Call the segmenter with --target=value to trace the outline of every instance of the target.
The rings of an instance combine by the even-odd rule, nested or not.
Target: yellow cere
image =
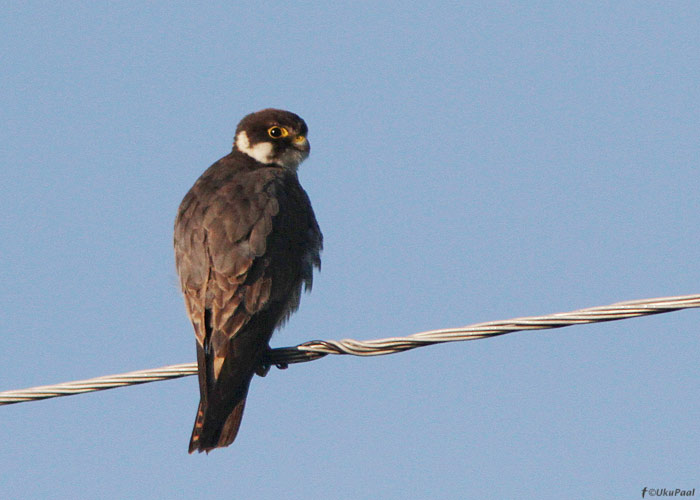
[[[306,140],[305,136],[301,135],[299,135],[295,137],[293,141],[298,144],[302,144],[306,142]]]

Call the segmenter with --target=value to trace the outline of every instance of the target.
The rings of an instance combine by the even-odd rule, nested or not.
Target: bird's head
[[[248,155],[263,164],[274,164],[294,170],[309,155],[310,147],[307,137],[308,128],[304,120],[294,113],[277,109],[265,109],[245,116],[240,122],[236,130],[234,149]]]

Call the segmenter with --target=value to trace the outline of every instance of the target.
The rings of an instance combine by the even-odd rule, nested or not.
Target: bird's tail
[[[193,453],[194,451],[207,452],[215,448],[229,446],[234,440],[238,432],[241,422],[245,405],[245,399],[241,399],[228,416],[224,418],[207,415],[207,407],[200,401],[194,426],[189,446],[189,454]]]

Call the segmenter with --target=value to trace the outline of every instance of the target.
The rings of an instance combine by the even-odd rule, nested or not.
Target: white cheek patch
[[[235,145],[238,150],[248,155],[263,164],[269,164],[273,162],[272,158],[273,144],[269,142],[262,142],[251,147],[249,139],[245,131],[241,131],[236,137]]]

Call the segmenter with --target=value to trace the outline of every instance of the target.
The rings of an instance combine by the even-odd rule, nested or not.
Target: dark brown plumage
[[[307,195],[298,181],[296,168],[309,154],[306,123],[295,114],[281,110],[268,109],[246,116],[238,125],[233,151],[206,170],[183,199],[175,223],[174,243],[177,269],[185,298],[186,308],[196,334],[200,401],[188,452],[206,451],[231,444],[238,431],[250,382],[254,374],[261,369],[261,360],[273,332],[298,307],[302,286],[311,289],[313,267],[319,268],[322,237]]]

